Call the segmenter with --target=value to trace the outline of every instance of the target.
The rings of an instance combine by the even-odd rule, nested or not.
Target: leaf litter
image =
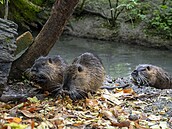
[[[92,95],[90,93],[88,98],[82,100],[72,101],[67,95],[65,98],[59,97],[58,98],[46,97],[44,99],[40,100],[35,97],[28,97],[26,101],[18,103],[8,103],[0,102],[0,129],[70,129],[77,128],[81,129],[96,128],[100,129],[104,128],[109,129],[168,129],[172,128],[172,90],[160,90],[149,87],[144,87],[140,88],[125,80],[125,83],[129,83],[130,87],[123,89],[118,89],[110,90],[102,89],[98,90],[96,94]]]

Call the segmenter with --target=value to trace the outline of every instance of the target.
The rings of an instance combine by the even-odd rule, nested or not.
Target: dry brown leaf
[[[31,129],[34,129],[35,123],[34,121],[31,121],[30,126],[31,124]]]
[[[93,107],[98,106],[98,100],[96,99],[86,99],[86,105],[89,107]]]
[[[15,117],[10,117],[5,119],[10,123],[14,122],[15,123],[19,123],[23,120],[21,118]]]
[[[55,125],[59,128],[63,128],[64,126],[64,119],[63,118],[59,118],[54,121]]]
[[[36,116],[30,112],[26,110],[20,110],[21,113],[25,116],[29,118],[34,118]]]
[[[123,89],[124,94],[125,93],[132,94],[134,93],[134,90],[131,88],[126,88],[128,89]]]
[[[128,121],[123,121],[121,122],[112,122],[112,126],[124,127],[128,127],[129,129],[130,126],[130,122]]]
[[[151,115],[147,118],[153,121],[156,121],[161,120],[161,116],[159,116]]]
[[[102,114],[107,118],[113,122],[117,122],[117,120],[111,111],[104,111],[106,110],[102,111]]]
[[[149,128],[143,127],[139,125],[139,120],[138,120],[134,122],[136,127],[136,128],[141,129],[151,129]]]
[[[119,114],[117,110],[114,108],[113,107],[112,112],[115,117],[116,118],[117,118]]]
[[[111,95],[103,95],[101,96],[108,100],[112,102],[117,105],[119,105],[123,102],[119,101],[113,94]]]

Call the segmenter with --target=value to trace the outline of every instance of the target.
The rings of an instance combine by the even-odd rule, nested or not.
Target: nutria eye
[[[53,62],[51,58],[48,59],[49,63],[52,63]]]
[[[83,71],[83,68],[80,66],[78,66],[78,71],[81,72]]]
[[[45,66],[45,62],[41,64],[43,65],[41,66]]]

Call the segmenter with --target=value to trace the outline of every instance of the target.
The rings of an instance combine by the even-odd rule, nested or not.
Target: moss
[[[46,0],[31,0],[31,1],[33,4],[41,6],[44,2]]]
[[[16,8],[19,10],[16,12],[15,12],[18,16],[21,15],[21,17],[22,17],[27,20],[32,21],[36,21],[37,19],[37,13],[38,13],[42,10],[39,6],[35,5],[27,0],[18,0],[12,3],[16,6]],[[18,14],[16,13],[18,12]]]

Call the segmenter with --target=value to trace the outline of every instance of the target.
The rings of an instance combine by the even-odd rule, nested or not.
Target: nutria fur
[[[154,87],[160,89],[171,89],[172,87],[172,78],[169,74],[169,73],[164,70],[160,67],[149,64],[140,64],[142,65],[138,65],[135,70],[131,73],[131,75],[134,81],[138,84],[142,86],[142,85],[144,86],[145,85]]]
[[[48,91],[51,92],[55,89],[58,90],[60,88],[63,81],[63,75],[64,69],[65,69],[67,65],[65,61],[58,55],[54,56],[48,56],[44,57],[42,56],[37,59],[32,67],[28,70],[27,71],[29,77],[31,81],[32,81],[39,85],[44,91]]]
[[[88,93],[88,92],[93,93],[95,93],[103,84],[103,82],[105,78],[105,70],[101,61],[99,58],[91,53],[86,53],[82,54],[76,58],[74,60],[72,64],[66,68],[64,72],[64,76],[62,88],[62,92],[69,95],[69,97],[73,100],[81,99],[87,97]]]

